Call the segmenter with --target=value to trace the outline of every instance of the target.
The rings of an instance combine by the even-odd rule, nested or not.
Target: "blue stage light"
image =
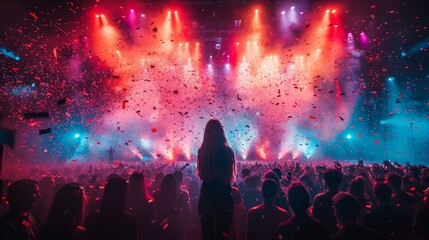
[[[351,139],[352,137],[349,133],[346,137],[347,139]]]
[[[79,138],[80,136],[81,135],[77,133],[73,136],[76,138]]]

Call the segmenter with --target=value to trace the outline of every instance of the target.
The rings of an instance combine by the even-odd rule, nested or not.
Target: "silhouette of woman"
[[[99,211],[88,216],[84,225],[88,232],[89,239],[94,240],[138,240],[138,229],[136,220],[134,216],[125,212],[125,206],[127,190],[127,183],[123,178],[115,177],[109,180],[105,187],[102,200],[101,206]]]
[[[134,214],[136,218],[139,231],[139,239],[143,239],[148,240],[156,239],[153,233],[155,226],[152,222],[154,219],[153,200],[149,195],[146,188],[145,181],[144,173],[134,172],[131,176],[129,180],[126,202],[126,210]]]
[[[64,186],[57,192],[55,196],[45,223],[37,240],[53,240],[57,239],[72,240],[80,240],[87,239],[86,230],[80,226],[83,217],[83,213],[86,202],[86,195],[83,187],[77,183],[69,183]]]
[[[231,225],[233,214],[234,205],[231,193],[231,183],[234,179],[235,171],[235,160],[233,151],[229,146],[220,121],[216,119],[212,119],[207,122],[204,134],[204,138],[198,153],[197,163],[198,165],[198,175],[203,182],[202,184],[199,202],[199,210],[202,229],[202,240],[210,240],[214,239],[219,240],[224,239],[228,239],[229,232]]]
[[[154,196],[154,206],[155,220],[160,224],[162,228],[162,232],[159,239],[166,240],[173,240],[184,239],[183,232],[182,230],[184,226],[185,222],[181,221],[183,212],[183,204],[186,200],[182,194],[180,194],[177,188],[177,184],[176,179],[173,174],[167,174],[162,181],[161,186],[159,190],[155,191]]]

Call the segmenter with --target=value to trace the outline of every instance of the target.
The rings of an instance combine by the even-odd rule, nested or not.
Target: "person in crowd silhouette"
[[[52,202],[53,196],[54,194],[55,180],[51,177],[46,176],[46,177],[41,178],[38,182],[41,198],[37,201],[35,206],[34,211],[40,218],[43,222],[44,221],[47,213],[48,213],[49,207]]]
[[[188,183],[189,194],[190,198],[191,210],[190,222],[188,226],[187,231],[189,239],[199,239],[201,236],[201,225],[198,210],[198,204],[199,200],[200,190],[199,182],[195,180],[193,180]]]
[[[423,204],[417,209],[415,219],[414,225],[413,227],[418,239],[423,240],[429,240],[429,188],[428,188],[422,193],[424,193]]]
[[[235,170],[235,159],[233,151],[229,146],[222,126],[219,120],[215,119],[210,119],[205,128],[203,141],[198,151],[197,163],[198,175],[203,182],[202,184],[199,202],[199,209],[201,221],[203,240],[210,240],[215,239],[217,240],[228,239],[230,229],[233,215],[234,201],[231,192],[231,184],[234,180]]]
[[[157,172],[151,183],[148,187],[149,194],[153,196],[154,192],[158,190],[159,189],[164,178],[164,174],[161,172]]]
[[[315,192],[314,191],[315,187],[309,175],[308,175],[305,174],[300,176],[299,181],[305,185],[309,192],[310,196],[310,203],[312,204],[313,201],[315,196]]]
[[[339,192],[332,199],[334,208],[334,212],[339,226],[339,231],[331,236],[331,240],[380,240],[384,239],[381,234],[373,230],[364,227],[356,222],[358,216],[360,211],[360,207],[357,199],[352,195],[348,193],[344,192]]]
[[[280,168],[273,168],[272,170],[277,176],[280,182],[281,182],[283,175],[283,174]]]
[[[238,188],[234,186],[231,186],[231,192],[233,199],[234,204],[233,217],[229,236],[229,240],[239,240],[244,239],[245,228],[245,224],[247,212],[245,212],[245,208],[244,204],[243,199]]]
[[[87,192],[88,193],[92,193],[88,199],[88,203],[86,209],[87,213],[85,213],[86,215],[85,219],[91,214],[97,212],[100,208],[101,207],[103,198],[102,197],[103,193],[105,190],[105,186],[110,180],[111,179],[121,177],[116,173],[110,173],[103,182],[95,183],[95,184],[92,189],[92,191],[90,187]]]
[[[429,188],[429,168],[426,168],[422,170],[421,183],[421,185],[422,189],[426,189]]]
[[[83,240],[87,239],[86,230],[80,225],[84,214],[84,209],[87,200],[84,188],[80,184],[74,183],[70,183],[63,186],[55,195],[45,222],[37,239],[40,240],[55,240],[59,239],[66,240]]]
[[[126,202],[126,210],[135,215],[139,231],[139,239],[145,239],[150,240],[155,238],[154,234],[156,229],[154,221],[154,211],[153,200],[149,195],[146,188],[145,182],[145,178],[143,173],[138,172],[134,172],[130,177],[128,187]]]
[[[290,218],[290,214],[286,210],[276,206],[274,202],[275,197],[278,191],[278,185],[274,180],[270,179],[265,179],[262,185],[263,201],[264,199],[264,203],[250,209],[248,213],[247,220],[246,240],[272,240],[277,239],[277,228],[280,223]]]
[[[288,202],[290,206],[293,211],[293,216],[292,218],[281,223],[278,228],[278,239],[289,240],[307,240],[312,239],[327,240],[328,236],[322,224],[317,220],[308,215],[308,209],[310,205],[310,197],[307,189],[301,182],[295,182],[290,184],[287,191]]]
[[[155,191],[154,196],[154,208],[155,218],[156,222],[160,225],[162,229],[160,239],[172,240],[177,239],[183,239],[184,235],[183,230],[185,226],[185,222],[181,221],[183,219],[183,215],[189,216],[189,213],[184,213],[184,211],[189,211],[189,206],[184,207],[184,205],[188,204],[186,198],[188,195],[183,194],[179,191],[176,179],[173,174],[166,174],[162,182],[159,190]]]
[[[189,192],[182,187],[183,179],[183,175],[182,171],[175,171],[173,174],[176,180],[177,192],[179,194],[180,206],[179,204],[180,212],[179,219],[183,224],[187,224],[189,222],[191,213],[190,199]]]
[[[111,145],[109,149],[108,148],[109,160],[109,164],[112,164],[114,160],[114,155],[115,151],[112,147]]]
[[[373,188],[373,191],[378,204],[377,203],[378,207],[374,209],[369,213],[365,217],[364,225],[369,228],[376,230],[383,234],[387,240],[393,240],[408,239],[412,229],[413,221],[411,216],[406,213],[401,211],[394,207],[391,203],[391,198],[392,192],[388,185],[384,183],[376,183]]]
[[[100,210],[97,212],[89,215],[86,220],[84,226],[88,232],[89,239],[94,240],[138,240],[138,234],[137,223],[134,216],[125,212],[125,205],[127,190],[127,182],[123,179],[119,177],[114,177],[109,180],[106,185],[104,191]]]
[[[339,170],[335,169],[326,169],[323,174],[323,179],[325,184],[328,189],[324,192],[317,194],[313,202],[313,206],[312,211],[313,217],[321,221],[325,228],[328,234],[334,234],[337,230],[337,226],[335,217],[332,206],[333,206],[332,200],[333,196],[338,193],[338,188],[341,183],[342,179],[342,174]]]
[[[354,196],[358,201],[360,206],[360,212],[357,221],[359,224],[363,224],[364,219],[365,215],[365,210],[368,203],[367,198],[365,192],[365,181],[362,177],[358,177],[351,180],[348,185],[347,192]]]
[[[263,199],[261,193],[257,187],[257,180],[258,182],[257,176],[253,175],[255,176],[247,176],[244,180],[245,191],[242,195],[242,197],[244,204],[246,213],[247,213],[249,209],[258,205],[262,203]]]
[[[36,181],[24,179],[13,182],[9,187],[7,194],[7,201],[9,202],[10,210],[3,215],[0,221],[0,239],[5,240],[35,240],[40,231],[40,221],[37,215],[31,210],[35,207],[36,201],[40,198],[39,187]]]
[[[275,204],[279,207],[288,211],[290,211],[289,206],[288,206],[285,192],[284,192],[280,182],[279,178],[277,174],[271,170],[268,170],[264,175],[264,179],[270,179],[274,180],[277,184],[277,194],[275,198]]]
[[[244,168],[243,170],[242,168],[241,175],[241,181],[238,185],[238,188],[242,196],[244,194],[245,190],[245,182],[244,182],[246,177],[250,176],[251,174],[251,173],[250,169],[246,168]]]
[[[417,202],[418,204],[418,199],[414,196],[411,194],[406,192],[401,188],[402,182],[402,177],[398,174],[393,172],[389,172],[386,177],[388,186],[390,187],[393,193],[392,198],[392,204],[399,209],[409,214],[409,215],[413,215]]]
[[[422,193],[424,189],[421,183],[422,174],[422,170],[420,167],[416,166],[412,166],[408,168],[409,182],[409,188],[404,188],[404,191],[409,191],[410,189],[412,193]]]

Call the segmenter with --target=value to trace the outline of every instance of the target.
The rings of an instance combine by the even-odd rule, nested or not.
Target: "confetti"
[[[51,133],[52,132],[51,128],[46,128],[48,129],[43,129],[39,130],[39,135],[48,134],[46,133]]]
[[[49,113],[47,112],[26,112],[28,113],[24,113],[24,118],[49,118]]]
[[[65,104],[67,101],[67,99],[65,98],[63,98],[57,101],[58,106],[59,105]]]

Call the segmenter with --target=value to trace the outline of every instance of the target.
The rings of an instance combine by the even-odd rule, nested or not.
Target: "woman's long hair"
[[[219,120],[215,119],[208,120],[208,122],[205,129],[203,141],[199,150],[198,151],[198,156],[197,160],[198,166],[198,176],[204,181],[214,181],[229,184],[234,180],[235,172],[235,160],[233,151],[229,146],[222,126]]]
[[[81,222],[83,215],[84,209],[86,202],[86,197],[84,189],[80,184],[76,183],[69,183],[59,189],[54,198],[46,221],[45,226],[48,230],[54,230],[52,229],[70,231],[75,229]]]
[[[119,214],[124,213],[127,190],[127,185],[126,181],[122,178],[117,177],[109,180],[105,187],[100,210],[102,213],[113,214]]]
[[[164,178],[161,184],[160,189],[160,196],[162,203],[166,205],[166,207],[173,209],[177,207],[178,198],[177,183],[176,179],[173,174],[167,174]]]
[[[162,222],[168,217],[175,213],[177,211],[178,199],[178,194],[176,180],[173,174],[167,174],[164,178],[162,182],[159,190],[154,193],[155,214],[155,218],[160,222]]]
[[[148,193],[145,182],[145,178],[143,173],[135,172],[130,177],[128,186],[127,197],[127,205],[131,205],[132,207],[136,204],[142,203],[140,202],[142,201],[149,201],[151,198]]]

